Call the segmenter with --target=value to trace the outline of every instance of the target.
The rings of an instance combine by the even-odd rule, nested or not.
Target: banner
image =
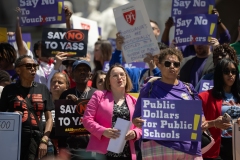
[[[93,51],[95,46],[95,44],[97,41],[99,37],[99,29],[96,21],[91,20],[76,16],[73,15],[72,17],[73,25],[73,29],[84,29],[89,31],[88,34],[88,51]]]
[[[20,160],[21,139],[22,123],[22,115],[19,114],[14,112],[0,112],[0,136],[1,134],[0,141],[0,150],[1,160]]]
[[[86,106],[89,100],[81,100],[78,104],[71,100],[56,100],[55,103],[55,132],[56,136],[65,136],[75,134],[81,135],[85,134],[89,134],[89,133],[84,127],[82,123],[82,119],[84,114],[85,109],[86,111]]]
[[[127,63],[139,61],[142,61],[143,59],[146,55],[146,53],[151,53],[154,55],[159,54],[160,52],[158,45],[157,40],[153,33],[152,28],[150,25],[150,21],[143,2],[143,1],[138,0],[140,1],[134,1],[122,6],[113,9],[114,14],[117,28],[120,33],[124,38],[124,44],[122,45],[122,49],[125,59]]]
[[[19,16],[20,25],[23,26],[39,26],[43,25],[52,24],[65,23],[64,2],[63,0],[19,0],[20,15]]]
[[[213,80],[201,80],[200,83],[199,93],[204,92],[202,91],[206,91],[212,89],[214,85],[213,84]]]
[[[194,44],[199,45],[207,45],[211,39],[211,37],[216,37],[216,33],[217,27],[216,22],[217,24],[217,15],[197,14],[194,15],[190,15],[176,16],[175,19],[175,39],[174,37],[177,46],[190,45]]]
[[[69,56],[76,57],[86,57],[87,51],[88,31],[86,30],[79,30],[75,29],[69,30],[62,28],[44,28],[42,34],[42,39],[43,43],[42,48],[42,56],[45,57],[53,57],[59,52],[67,52]]]
[[[237,124],[237,119],[233,119],[232,122],[233,126],[232,124],[232,146],[233,156],[233,160],[239,160],[240,158],[240,142],[239,144],[240,138],[240,127],[238,123]]]
[[[121,65],[125,68],[148,68],[146,63],[142,62],[133,62],[131,63],[124,63]],[[106,61],[105,63],[104,61],[103,70],[105,72],[106,72],[110,69],[109,62],[110,61]]]
[[[0,43],[7,42],[7,28],[0,28]]]
[[[201,141],[201,134],[202,136],[201,126],[202,106],[201,101],[183,100],[162,100],[142,98],[141,100],[142,108],[142,117],[145,121],[142,129],[143,133],[142,138],[145,139],[160,140],[183,141]]]
[[[183,0],[173,0],[172,7],[172,17],[184,15],[197,14],[211,14],[213,9],[215,5],[215,0],[187,0],[189,1]]]

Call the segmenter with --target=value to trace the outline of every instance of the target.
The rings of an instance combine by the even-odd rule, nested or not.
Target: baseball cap
[[[63,61],[62,62],[63,65],[67,65],[68,63],[66,62],[71,61],[75,61],[79,59],[78,57],[66,57],[68,58]]]
[[[78,65],[83,64],[87,65],[89,68],[91,72],[91,67],[88,61],[82,60],[77,60],[73,63],[72,67],[72,71],[74,71],[74,70]]]

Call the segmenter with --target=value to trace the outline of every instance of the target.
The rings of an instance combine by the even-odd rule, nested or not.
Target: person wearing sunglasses
[[[217,63],[223,59],[224,58],[228,58],[232,60],[237,64],[239,64],[239,63],[236,52],[231,46],[228,45],[230,44],[221,44],[223,45],[219,45],[214,48],[213,53],[213,63],[215,68],[217,64]],[[198,93],[200,90],[200,85],[203,80],[213,80],[214,76],[214,68],[210,71],[211,72],[207,74],[202,77],[199,81],[195,88],[195,89]]]
[[[240,124],[240,108],[240,92],[239,73],[236,62],[230,59],[223,59],[215,66],[214,77],[214,86],[211,90],[200,93],[199,96],[202,101],[202,105],[204,113],[206,120],[204,127],[209,129],[215,141],[215,143],[211,149],[207,153],[203,154],[204,160],[233,160],[232,149],[232,131],[230,122],[223,118],[223,116],[226,112],[231,118],[229,119],[238,119],[238,124]],[[219,150],[221,145],[221,151]]]
[[[31,57],[27,55],[23,55],[18,58],[15,63],[15,69],[20,79],[15,83],[5,86],[2,92],[0,103],[0,111],[5,112],[16,112],[22,115],[22,122],[21,145],[21,160],[34,160],[37,158],[39,159],[46,155],[47,149],[48,138],[52,129],[53,121],[51,113],[51,110],[54,110],[54,107],[50,93],[48,89],[45,85],[35,82],[34,80],[38,66]],[[43,130],[42,123],[42,116],[44,112],[46,121],[46,125],[45,130]]]
[[[135,126],[141,128],[144,122],[141,118],[142,114],[141,113],[142,109],[141,100],[143,98],[149,98],[169,100],[199,100],[198,95],[191,84],[188,86],[191,90],[193,94],[193,98],[185,84],[181,81],[177,79],[180,69],[180,65],[183,58],[181,51],[173,48],[169,48],[161,51],[161,53],[159,56],[159,62],[158,67],[161,69],[162,77],[154,81],[147,83],[145,87],[143,87],[141,91],[136,104],[134,113],[133,118],[133,122]],[[165,160],[169,159],[174,160],[178,159],[179,160],[202,160],[201,151],[201,142],[191,141],[175,141],[153,140],[142,141],[142,155],[143,159],[158,159]]]

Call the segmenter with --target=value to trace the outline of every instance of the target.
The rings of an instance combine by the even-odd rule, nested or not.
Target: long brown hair
[[[103,63],[106,61],[110,61],[112,54],[112,47],[111,43],[107,40],[99,40],[95,43],[95,47],[96,45],[100,45],[100,49],[102,53],[102,57]],[[94,56],[94,63],[95,67],[94,72],[98,70],[103,70],[103,66],[100,61],[96,61]]]

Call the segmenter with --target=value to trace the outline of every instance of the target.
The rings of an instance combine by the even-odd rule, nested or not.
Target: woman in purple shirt
[[[162,78],[148,83],[141,91],[135,107],[135,111],[133,117],[133,123],[137,126],[141,128],[143,124],[144,120],[141,119],[141,98],[155,98],[159,99],[180,100],[199,100],[198,95],[191,84],[186,84],[182,82],[177,79],[180,69],[180,63],[183,58],[182,53],[178,50],[171,48],[167,48],[169,49],[162,50],[159,58],[159,62],[158,66],[162,72]],[[202,160],[201,151],[201,143],[196,141],[177,141],[149,140],[145,141],[142,144],[142,156],[144,160],[151,160],[155,159],[164,160]],[[190,89],[193,94],[192,96],[190,93]]]

